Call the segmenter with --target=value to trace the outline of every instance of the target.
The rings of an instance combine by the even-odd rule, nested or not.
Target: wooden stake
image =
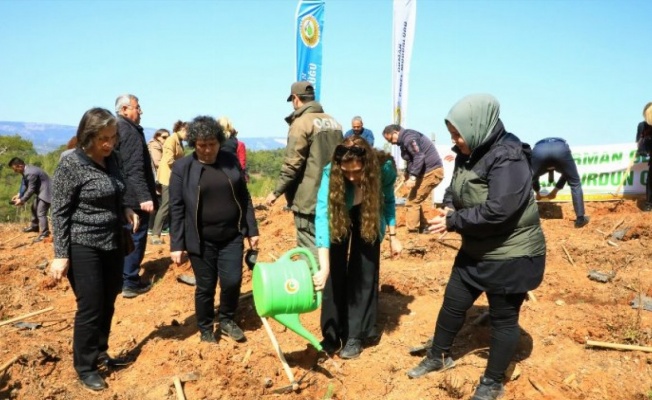
[[[7,362],[1,366],[0,367],[0,373],[4,373],[5,370],[9,368],[12,364],[18,360],[19,356],[15,356]]]
[[[652,347],[640,346],[619,344],[615,343],[603,342],[587,340],[586,342],[586,346],[602,347],[606,348],[622,350],[642,351],[645,352],[652,352]]]
[[[0,322],[0,326],[3,326],[11,323],[37,315],[47,312],[51,311],[55,308],[53,307],[48,307],[48,308],[37,311],[30,313],[17,317],[7,320]]]
[[[638,156],[635,152],[634,154],[630,160],[629,164],[626,170],[625,174],[623,174],[621,181],[619,185],[616,190],[616,192],[612,194],[615,197],[617,197],[627,178]]]
[[[175,387],[177,396],[177,400],[186,400],[184,394],[183,389],[180,378],[178,376],[174,376],[173,378],[173,382]]]
[[[529,291],[528,290],[527,295],[529,300],[533,302],[537,302],[537,299],[533,292]]]
[[[266,317],[261,317],[261,320],[267,332],[281,362],[286,375],[290,381],[293,390],[296,391],[298,390],[299,386],[283,354],[279,344],[268,322]]]
[[[574,268],[575,266],[575,264],[572,258],[567,250],[563,244],[561,246],[567,257],[570,263]]]

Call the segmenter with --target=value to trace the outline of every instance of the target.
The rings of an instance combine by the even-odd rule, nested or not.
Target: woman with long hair
[[[393,158],[387,153],[375,150],[362,137],[349,137],[336,147],[330,164],[325,167],[318,194],[315,223],[320,270],[313,278],[316,290],[323,289],[321,324],[324,351],[334,353],[340,348],[342,342],[347,343],[338,355],[346,360],[360,356],[364,342],[377,340],[380,336],[376,326],[378,297],[380,245],[387,229],[389,233],[389,243],[393,257],[403,249],[396,235],[394,184],[397,173]]]

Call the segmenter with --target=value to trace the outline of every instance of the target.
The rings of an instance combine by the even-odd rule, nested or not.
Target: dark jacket
[[[323,169],[330,161],[336,146],[342,142],[343,138],[342,127],[334,118],[324,112],[322,106],[317,101],[310,101],[284,119],[290,125],[285,156],[274,192],[277,197],[285,193],[287,202],[293,212],[308,215],[314,215],[318,189],[321,181]]]
[[[461,251],[475,260],[503,260],[544,255],[546,250],[545,241],[540,225],[538,210],[531,187],[532,175],[528,158],[531,151],[528,145],[523,143],[514,135],[506,131],[500,120],[489,138],[468,156],[458,154],[451,183],[444,196],[444,205],[455,210],[447,215],[447,230],[459,232],[462,237]]]
[[[119,140],[115,150],[120,154],[126,185],[126,193],[124,197],[124,202],[126,206],[136,210],[140,210],[140,204],[147,201],[153,201],[156,209],[158,206],[156,192],[156,183],[154,174],[152,168],[152,163],[147,144],[142,127],[127,118],[118,115],[117,124]]]
[[[224,142],[220,147],[220,151],[224,151],[230,153],[234,155],[237,155],[237,151],[238,141],[236,137],[232,135],[231,134]]]
[[[638,124],[637,129],[636,139],[638,150],[638,154],[642,156],[650,155],[652,152],[652,126],[647,124],[644,120]],[[652,162],[652,159],[649,161]]]
[[[54,186],[52,204],[52,222],[54,234],[54,250],[56,258],[69,258],[71,244],[78,244],[107,251],[119,248],[124,220],[122,199],[125,189],[118,158],[115,152],[105,159],[106,168],[100,167],[80,150],[76,150],[62,159],[55,170],[53,178]]]
[[[417,131],[409,129],[402,129],[399,133],[397,144],[400,148],[401,152],[401,156],[406,162],[407,166],[407,170],[410,176],[420,177],[433,170],[442,167],[442,161],[433,143],[429,138]]]
[[[198,224],[198,216],[201,212],[198,208],[200,199],[199,184],[201,175],[204,171],[204,167],[194,152],[174,162],[169,188],[171,224],[170,233],[171,240],[170,251],[186,251],[191,254],[201,255],[201,239]],[[250,237],[259,235],[252,202],[239,162],[236,156],[228,152],[220,151],[217,158],[217,167],[225,173],[232,187],[234,198],[240,209],[239,229],[243,236]]]
[[[26,165],[22,175],[23,179],[22,185],[24,188],[24,192],[20,194],[20,200],[24,203],[28,201],[32,195],[36,194],[39,199],[47,203],[51,203],[51,193],[50,180],[48,174],[38,167],[30,165]]]

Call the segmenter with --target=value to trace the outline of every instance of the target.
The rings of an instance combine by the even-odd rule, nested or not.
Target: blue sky
[[[230,117],[245,142],[247,137],[285,137],[288,127],[282,119],[291,112],[291,105],[285,101],[294,78],[295,60],[294,18],[297,0],[137,1],[64,1],[2,0],[0,10],[0,120],[77,125],[84,111],[96,105],[112,109],[116,96],[127,91],[138,96],[144,112],[141,123],[148,128],[170,127],[178,119],[188,120],[200,114]],[[577,145],[632,142],[645,103],[652,101],[651,0],[492,0],[418,0],[415,43],[412,57],[406,126],[436,137],[437,143],[450,143],[443,120],[453,103],[469,93],[492,93],[501,103],[501,117],[507,129],[531,144],[543,137],[560,136]],[[392,119],[391,45],[392,27],[392,0],[326,0],[321,101],[325,109],[349,129],[351,117],[361,114],[367,127],[375,131],[377,147],[383,142],[380,132]]]

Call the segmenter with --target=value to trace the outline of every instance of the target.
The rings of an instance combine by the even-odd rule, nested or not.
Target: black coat
[[[119,155],[126,184],[126,193],[124,197],[124,205],[135,210],[140,210],[140,204],[147,201],[153,201],[156,209],[158,206],[157,202],[155,176],[151,167],[152,163],[142,127],[130,120],[118,115],[117,122],[119,140],[116,150]]]
[[[202,212],[198,209],[199,203],[199,181],[204,168],[194,152],[176,161],[173,165],[169,188],[171,225],[170,230],[171,243],[170,251],[186,251],[191,254],[201,255],[201,239],[196,217]],[[233,188],[233,193],[241,211],[239,223],[239,229],[244,237],[251,237],[259,235],[252,202],[244,177],[244,173],[236,156],[228,152],[220,151],[217,158],[217,165],[226,175]]]

